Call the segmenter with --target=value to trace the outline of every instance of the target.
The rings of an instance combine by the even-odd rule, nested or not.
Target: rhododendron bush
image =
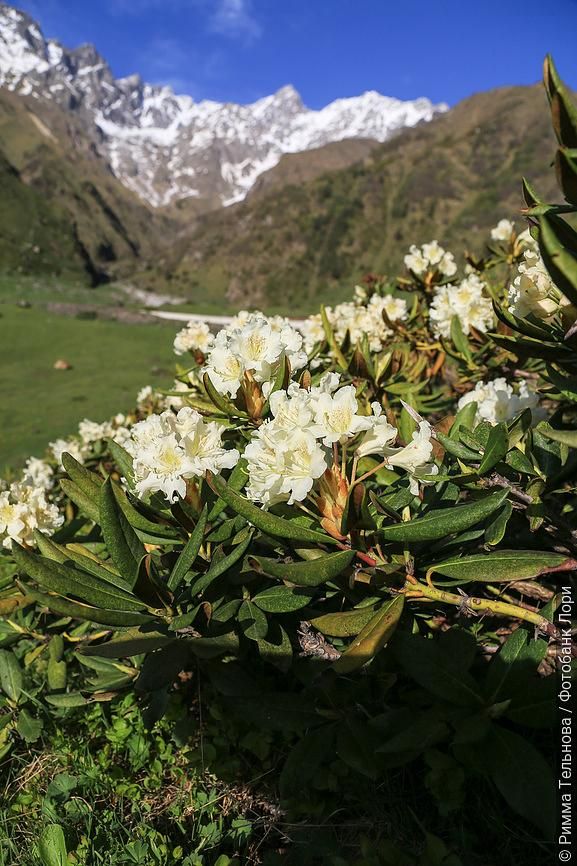
[[[33,603],[59,616],[89,623],[79,652],[100,658],[102,694],[131,685],[158,694],[157,711],[178,672],[199,665],[231,700],[232,709],[268,726],[297,700],[303,715],[293,726],[301,736],[281,781],[285,796],[294,794],[334,750],[355,771],[377,779],[395,766],[443,753],[454,782],[464,770],[490,777],[511,807],[549,836],[552,826],[550,769],[539,748],[554,709],[557,589],[576,566],[575,480],[577,468],[577,234],[563,215],[577,211],[576,114],[550,62],[545,77],[559,144],[556,169],[566,204],[544,205],[526,181],[525,221],[502,219],[493,230],[482,259],[467,254],[461,264],[435,240],[407,251],[404,274],[394,280],[371,276],[355,289],[353,300],[323,309],[300,325],[256,312],[241,313],[217,334],[194,322],[176,335],[177,375],[174,389],[163,395],[144,387],[134,412],[103,425],[82,422],[77,438],[53,444],[48,462],[29,460],[22,477],[0,493],[0,536],[18,583],[7,586],[4,604],[20,610]],[[429,770],[428,783],[445,810],[459,807],[459,795],[450,804]],[[88,693],[61,691],[61,702],[84,702]],[[514,755],[515,778],[501,770],[506,756]]]

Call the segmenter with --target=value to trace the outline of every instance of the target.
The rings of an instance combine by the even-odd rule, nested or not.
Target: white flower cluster
[[[406,300],[389,295],[382,296],[373,294],[367,304],[362,302],[366,300],[366,292],[357,286],[354,302],[344,302],[334,307],[326,307],[326,314],[338,342],[343,342],[348,331],[352,343],[356,344],[366,335],[371,350],[377,352],[382,350],[386,340],[393,332],[386,323],[383,314],[392,322],[406,319],[408,314]],[[310,354],[315,344],[325,339],[325,335],[320,314],[309,317],[300,327],[305,339],[305,349]]]
[[[207,323],[195,321],[191,320],[184,329],[178,332],[174,340],[173,346],[175,354],[179,355],[183,355],[189,352],[201,351],[205,355],[214,343],[214,337]]]
[[[457,267],[452,253],[444,250],[435,239],[429,243],[424,243],[420,249],[415,245],[410,246],[409,252],[404,258],[405,267],[419,277],[429,271],[437,271],[443,275],[449,277],[453,276],[457,272]]]
[[[359,415],[354,385],[339,387],[340,379],[339,374],[327,373],[321,380],[319,385],[306,391],[293,382],[286,391],[273,392],[270,399],[272,419],[264,423],[254,434],[245,451],[249,481],[246,490],[248,497],[268,507],[279,502],[303,501],[313,488],[314,484],[332,465],[332,446],[337,443],[343,444],[364,433],[355,450],[359,458],[376,453],[390,465],[405,469],[411,475],[411,486],[414,490],[420,476],[436,473],[437,468],[429,463],[432,453],[431,429],[427,422],[422,422],[411,443],[403,447],[391,447],[397,436],[397,431],[384,417],[378,404],[373,404],[373,416]]]
[[[538,396],[527,384],[525,380],[521,380],[516,386],[509,384],[503,376],[488,382],[478,382],[473,390],[462,396],[458,402],[458,410],[473,402],[477,402],[476,422],[487,421],[494,425],[500,422],[509,422],[527,408],[531,409],[534,422],[540,419],[545,414],[538,409]]]
[[[535,240],[526,232],[519,238],[524,240],[526,246],[522,260],[518,267],[517,274],[508,290],[509,312],[519,318],[523,318],[531,313],[536,317],[543,320],[548,319],[555,315],[561,307],[570,304],[567,300],[559,291],[551,279],[546,269]]]
[[[52,533],[64,523],[64,516],[60,514],[57,506],[47,501],[45,489],[36,485],[30,477],[26,477],[21,481],[11,484],[7,491],[0,492],[0,540],[4,548],[10,549],[13,541],[23,545],[34,545],[33,533],[35,529],[48,533]]]
[[[505,243],[510,241],[514,234],[515,230],[513,222],[507,219],[501,219],[496,226],[492,229],[490,234],[492,240]]]
[[[208,374],[213,385],[219,393],[235,397],[246,373],[263,386],[263,393],[267,396],[280,364],[287,356],[292,372],[305,366],[308,358],[303,350],[303,337],[287,320],[280,317],[267,317],[260,313],[243,313],[238,315],[231,325],[221,330],[217,335],[207,357],[207,362],[202,372]]]
[[[438,337],[450,338],[452,317],[458,316],[463,332],[468,335],[472,327],[484,333],[494,325],[494,313],[490,297],[485,293],[486,285],[474,271],[458,284],[448,284],[437,288],[429,310],[430,318],[434,334]]]
[[[160,491],[171,501],[186,495],[186,480],[204,476],[207,470],[215,474],[224,468],[231,468],[238,462],[239,454],[236,449],[226,450],[222,444],[222,427],[215,422],[205,422],[199,413],[188,407],[184,407],[176,414],[168,410],[159,415],[154,413],[132,427],[131,437],[124,447],[133,457],[133,470],[136,483],[135,488],[139,495]]]
[[[105,422],[99,423],[86,419],[80,421],[78,429],[78,436],[67,439],[58,439],[48,444],[53,457],[59,465],[62,461],[62,453],[67,452],[82,464],[90,453],[94,444],[104,439],[111,439],[121,445],[125,444],[130,437],[130,421],[125,415],[119,413],[110,420]]]
[[[54,479],[54,472],[52,468],[46,461],[31,456],[26,462],[23,476],[34,486],[41,489],[48,490],[52,487]]]

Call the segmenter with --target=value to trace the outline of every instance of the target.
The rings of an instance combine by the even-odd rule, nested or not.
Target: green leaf
[[[70,567],[38,556],[15,544],[12,551],[15,560],[21,569],[42,586],[47,589],[65,596],[71,595],[98,607],[106,609],[122,611],[133,611],[142,610],[144,605],[127,591],[113,586],[104,582],[93,576]]]
[[[323,634],[336,637],[349,637],[357,635],[370,621],[375,616],[375,605],[370,605],[365,607],[343,612],[327,614],[313,618],[310,621],[313,626]]]
[[[112,439],[107,440],[108,449],[117,468],[123,477],[127,480],[129,484],[133,484],[133,458],[126,449]]]
[[[87,554],[89,551],[80,545],[63,546],[56,543],[35,529],[34,536],[39,550],[46,557],[58,563],[77,566],[86,572],[124,591],[129,591],[130,588],[125,580],[108,564],[99,559],[94,555],[87,556],[79,552],[79,549],[85,549]]]
[[[434,540],[463,531],[484,520],[501,507],[508,495],[509,490],[502,490],[475,501],[464,505],[443,509],[433,509],[426,516],[402,523],[385,527],[379,531],[384,541],[419,542]]]
[[[478,405],[476,401],[471,401],[463,406],[456,414],[449,433],[450,439],[455,439],[461,427],[472,431],[474,427],[477,413]]]
[[[217,391],[212,382],[208,373],[205,373],[203,377],[203,383],[208,396],[216,408],[223,414],[227,416],[240,417],[248,418],[247,413],[238,409],[231,400]]]
[[[67,866],[68,860],[66,844],[63,830],[60,825],[50,824],[44,828],[40,836],[39,843],[39,853],[43,866]]]
[[[63,660],[58,660],[54,658],[50,658],[48,662],[47,671],[47,679],[50,690],[55,691],[61,690],[66,687],[67,677],[67,663]]]
[[[85,494],[75,483],[68,479],[61,479],[60,486],[63,492],[71,501],[77,505],[81,512],[87,516],[91,521],[97,524],[99,523],[99,514],[98,499]]]
[[[174,642],[175,637],[151,627],[144,626],[139,628],[118,632],[109,640],[104,643],[95,644],[93,643],[82,645],[79,651],[83,656],[96,656],[104,658],[125,658],[143,653],[148,653]]]
[[[355,557],[355,550],[346,550],[329,554],[310,561],[286,563],[263,557],[250,556],[249,561],[256,570],[299,586],[317,586],[335,578],[343,572]]]
[[[204,591],[211,583],[223,574],[237,562],[241,559],[252,541],[253,530],[247,529],[246,534],[243,540],[235,546],[229,554],[213,564],[208,571],[194,582],[190,588],[190,594],[192,598],[199,593]]]
[[[69,693],[46,695],[45,700],[52,705],[61,708],[70,708],[84,706],[90,703],[88,699],[78,692],[69,692]]]
[[[377,611],[339,659],[332,665],[338,673],[348,673],[361,667],[373,658],[389,640],[396,629],[404,607],[404,596],[400,595],[388,601]]]
[[[489,435],[482,460],[478,470],[479,475],[485,474],[504,458],[507,453],[509,445],[507,426],[502,423],[497,423],[492,429]]]
[[[19,735],[28,743],[34,742],[39,738],[44,726],[42,720],[31,717],[24,708],[20,713],[16,725],[16,729]]]
[[[450,454],[457,457],[462,460],[478,463],[482,460],[481,452],[476,452],[459,442],[449,436],[444,435],[440,432],[436,432],[436,437],[445,450]]]
[[[559,236],[559,231],[551,216],[544,216],[539,219],[539,248],[545,265],[552,279],[561,291],[573,304],[577,304],[577,258],[563,246],[563,242]]]
[[[291,665],[293,653],[291,642],[287,633],[283,627],[277,622],[271,622],[269,626],[269,633],[266,639],[262,638],[257,638],[257,644],[260,656],[266,661],[272,664],[284,672],[288,671]]]
[[[250,639],[255,641],[265,638],[268,630],[268,621],[266,615],[254,604],[249,600],[244,600],[240,607],[237,617],[240,626],[245,636]]]
[[[168,588],[174,592],[182,582],[194,563],[201,547],[207,520],[207,506],[205,505],[194,530],[174,565],[168,580]]]
[[[326,544],[335,544],[336,540],[319,531],[309,529],[298,524],[275,516],[263,510],[229,487],[221,477],[207,473],[207,480],[212,489],[235,511],[263,532],[276,537],[288,539],[294,541],[305,541]]]
[[[333,725],[323,725],[307,732],[297,743],[290,753],[284,765],[280,775],[280,785],[281,797],[285,799],[301,793],[303,789],[315,776],[319,767],[329,755],[334,756],[334,735],[335,729]]]
[[[459,657],[441,648],[436,641],[409,634],[397,634],[394,647],[397,657],[402,667],[421,687],[451,704],[479,707],[483,704],[483,700],[477,689],[475,681],[467,671],[462,668]]]
[[[235,466],[227,479],[227,486],[233,491],[238,492],[244,487],[248,478],[248,474],[246,466],[246,460],[241,458]],[[227,504],[221,497],[215,503],[208,516],[208,520],[212,523],[221,513],[226,508]]]
[[[493,704],[501,697],[511,697],[503,691],[505,684],[515,670],[515,662],[521,658],[527,643],[528,633],[524,628],[519,628],[510,634],[496,656],[494,656],[490,664],[486,680],[485,689],[489,703]]]
[[[456,557],[430,566],[429,573],[435,573],[464,582],[475,581],[492,583],[497,582],[507,582],[530,579],[544,574],[574,569],[577,565],[575,561],[563,554],[543,551],[525,550],[501,550],[488,553],[476,553],[461,557]]]
[[[571,448],[577,448],[577,430],[557,430],[549,427],[541,430],[542,435],[549,439],[560,443],[566,445]]]
[[[551,767],[541,754],[523,737],[499,726],[495,726],[491,740],[490,769],[491,776],[497,787],[512,809],[541,829],[548,841],[552,841],[555,830],[555,781]]]
[[[513,510],[511,502],[507,500],[499,512],[495,516],[493,520],[487,525],[484,536],[485,544],[495,546],[501,542],[505,534],[506,529]]]
[[[121,509],[114,492],[111,479],[109,478],[101,487],[100,506],[100,523],[108,551],[118,569],[120,574],[132,588],[137,576],[139,562],[145,554],[145,549]]]
[[[14,702],[18,702],[22,690],[23,680],[21,668],[19,663],[13,652],[9,650],[0,650],[0,689]]]
[[[311,593],[299,588],[277,585],[264,590],[259,593],[252,598],[253,603],[265,612],[281,614],[295,611],[307,606],[310,602],[312,597]]]
[[[151,622],[153,618],[149,615],[115,610],[104,610],[77,602],[73,602],[56,595],[51,595],[26,587],[26,594],[39,604],[63,616],[76,618],[104,625],[119,626],[132,626]]]
[[[61,459],[63,467],[68,474],[70,478],[80,489],[84,493],[92,499],[98,499],[100,488],[103,482],[101,477],[92,472],[80,463],[68,452],[64,452]]]
[[[457,315],[453,315],[451,321],[451,325],[450,329],[451,339],[455,347],[458,351],[469,363],[473,361],[469,342],[463,331],[459,317]]]
[[[324,305],[321,305],[321,319],[326,338],[330,348],[339,365],[344,372],[347,368],[347,362],[337,342]]]

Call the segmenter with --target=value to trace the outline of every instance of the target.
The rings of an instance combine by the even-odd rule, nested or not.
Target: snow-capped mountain
[[[196,102],[189,96],[175,94],[170,87],[146,84],[137,74],[116,80],[106,62],[91,44],[69,50],[53,39],[46,39],[37,23],[25,13],[0,2],[0,85],[25,96],[52,101],[81,118],[89,135],[119,181],[156,207],[187,197],[209,198],[226,205],[242,199],[261,174],[276,165],[283,154],[303,151],[347,138],[367,138],[383,142],[399,129],[432,119],[435,114],[447,110],[446,104],[433,104],[425,98],[405,102],[371,91],[355,98],[339,99],[318,111],[305,108],[297,91],[290,85],[247,106],[206,100]]]

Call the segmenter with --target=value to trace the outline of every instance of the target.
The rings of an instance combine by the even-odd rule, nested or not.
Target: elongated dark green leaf
[[[492,582],[508,582],[533,578],[548,573],[574,569],[577,565],[575,561],[563,554],[543,551],[523,550],[500,550],[484,554],[479,553],[453,558],[431,566],[430,571],[464,582],[469,581]]]
[[[207,480],[214,491],[235,511],[244,517],[260,530],[270,535],[295,541],[307,541],[325,544],[335,544],[336,540],[321,532],[309,529],[294,522],[275,516],[263,510],[229,487],[223,479],[217,476],[207,474]]]
[[[344,372],[347,368],[347,362],[339,346],[335,337],[334,331],[328,317],[324,304],[321,308],[321,319],[326,338],[332,352],[337,360],[339,365]]]
[[[238,492],[244,487],[248,478],[248,474],[246,466],[246,460],[241,458],[233,469],[226,482],[229,489]],[[225,510],[227,503],[220,497],[215,503],[209,513],[208,520],[212,522]]]
[[[72,563],[88,573],[110,584],[126,591],[130,591],[130,587],[125,580],[118,575],[116,571],[93,555],[89,556],[79,553],[77,549],[80,545],[69,547],[57,544],[36,530],[34,536],[40,551],[44,556],[62,564]]]
[[[110,477],[103,485],[101,489],[100,508],[100,523],[108,551],[120,574],[127,582],[129,586],[133,586],[137,576],[138,565],[145,553],[145,549],[128,521],[119,505],[113,489]]]
[[[264,590],[259,593],[252,598],[253,603],[259,607],[263,611],[271,613],[286,613],[298,610],[309,604],[313,595],[304,589],[277,585]]]
[[[485,692],[490,703],[497,701],[501,696],[505,697],[511,697],[504,692],[504,686],[514,670],[515,662],[519,660],[527,643],[528,633],[524,628],[519,628],[511,633],[497,654],[491,661],[486,679]]]
[[[548,841],[552,841],[555,830],[555,782],[551,766],[526,738],[496,725],[491,743],[491,759],[490,763],[491,775],[498,789],[512,808],[540,828]]]
[[[559,237],[559,231],[551,216],[544,216],[539,219],[539,249],[548,272],[555,283],[562,292],[573,304],[577,304],[577,258],[563,246],[562,241]]]
[[[365,607],[349,611],[327,614],[313,618],[310,621],[313,626],[323,634],[336,637],[348,637],[357,635],[370,621],[375,616],[375,605]]]
[[[71,480],[88,496],[97,499],[103,479],[78,462],[74,457],[67,452],[64,452],[61,459],[63,467],[68,474]]]
[[[228,398],[217,391],[212,382],[208,373],[204,373],[203,382],[206,391],[211,401],[218,410],[226,416],[241,417],[248,418],[247,413],[238,409]]]
[[[489,435],[482,460],[478,470],[478,475],[483,475],[493,468],[496,464],[504,458],[508,450],[508,434],[506,424],[500,423],[494,426]]]
[[[75,483],[68,479],[61,479],[60,486],[65,495],[73,502],[77,505],[81,512],[89,518],[93,522],[99,524],[99,508],[98,499],[94,499],[84,493]]]
[[[451,439],[456,439],[460,427],[470,430],[473,430],[477,413],[478,405],[475,400],[466,404],[457,412],[450,430],[449,435]]]
[[[123,611],[138,611],[143,609],[144,605],[126,591],[106,583],[93,576],[70,567],[36,555],[17,545],[13,545],[12,554],[19,567],[43,587],[64,596],[72,596],[104,609]]]
[[[355,550],[346,550],[329,554],[315,560],[302,562],[284,563],[263,557],[250,557],[250,563],[256,563],[256,568],[266,574],[294,584],[298,586],[317,586],[335,578],[345,570],[355,557]]]
[[[126,449],[112,439],[108,439],[107,442],[110,453],[118,470],[119,470],[122,476],[131,484],[133,481],[133,458],[126,450]]]
[[[66,693],[50,695],[45,695],[44,699],[53,706],[66,708],[84,706],[90,702],[90,701],[79,692],[70,692]]]
[[[244,635],[248,638],[255,641],[265,638],[268,630],[268,621],[265,613],[250,600],[246,600],[242,602],[237,615],[238,622]]]
[[[458,351],[467,361],[472,362],[472,356],[469,341],[463,331],[459,317],[456,315],[452,316],[450,329],[451,339],[455,347]]]
[[[23,682],[22,671],[19,663],[13,652],[9,650],[0,650],[0,688],[12,701],[17,702],[21,694]]]
[[[119,507],[130,525],[134,529],[139,533],[159,539],[176,540],[181,540],[181,536],[176,528],[166,523],[166,519],[159,519],[155,522],[147,517],[134,506],[124,491],[116,483],[111,482],[114,495]],[[152,513],[153,509],[148,509]]]
[[[415,681],[426,690],[446,701],[462,706],[479,706],[483,704],[483,699],[479,693],[475,681],[460,663],[460,659],[452,653],[443,650],[436,641],[409,634],[397,634],[394,646],[399,663]]]
[[[196,526],[187,543],[180,554],[172,570],[168,580],[168,588],[172,591],[177,589],[192,566],[197,556],[201,546],[207,521],[207,507],[205,506],[202,511]]]
[[[237,562],[241,559],[252,541],[252,530],[247,530],[244,540],[237,544],[229,554],[211,566],[209,570],[191,585],[190,591],[191,597],[204,591],[211,583],[223,574]]]
[[[482,458],[480,453],[476,452],[454,439],[439,432],[437,432],[436,437],[445,450],[454,456],[466,461],[478,463]]]
[[[540,432],[547,438],[565,445],[571,448],[577,448],[577,430],[558,430],[550,428],[545,428]]]
[[[493,519],[487,526],[485,532],[485,543],[494,546],[501,542],[505,534],[508,522],[512,514],[513,509],[511,501],[506,501],[503,506]]]
[[[104,625],[117,626],[134,626],[149,623],[154,619],[151,615],[113,610],[104,610],[78,602],[74,602],[60,596],[45,593],[26,587],[26,594],[39,604],[61,615]]]
[[[508,494],[508,490],[502,490],[470,503],[450,508],[433,510],[425,516],[403,523],[385,527],[379,531],[384,541],[419,542],[438,539],[467,529],[484,520],[501,507]]]
[[[388,641],[396,629],[404,607],[404,596],[400,595],[388,601],[377,611],[339,659],[333,665],[334,669],[340,673],[348,673],[361,667],[375,656]]]
[[[266,661],[272,664],[284,672],[288,671],[291,665],[293,653],[290,639],[284,628],[277,622],[271,622],[269,632],[265,638],[257,638],[257,644],[260,656]]]
[[[201,658],[209,659],[226,654],[234,655],[238,652],[239,644],[239,639],[237,634],[232,632],[223,635],[197,638],[187,639],[186,646],[190,648],[194,654]]]
[[[103,658],[125,658],[143,653],[148,653],[167,645],[176,640],[175,636],[149,627],[141,627],[134,629],[129,629],[117,633],[109,640],[104,643],[95,644],[91,643],[81,646],[79,652],[85,656],[97,656]]]

